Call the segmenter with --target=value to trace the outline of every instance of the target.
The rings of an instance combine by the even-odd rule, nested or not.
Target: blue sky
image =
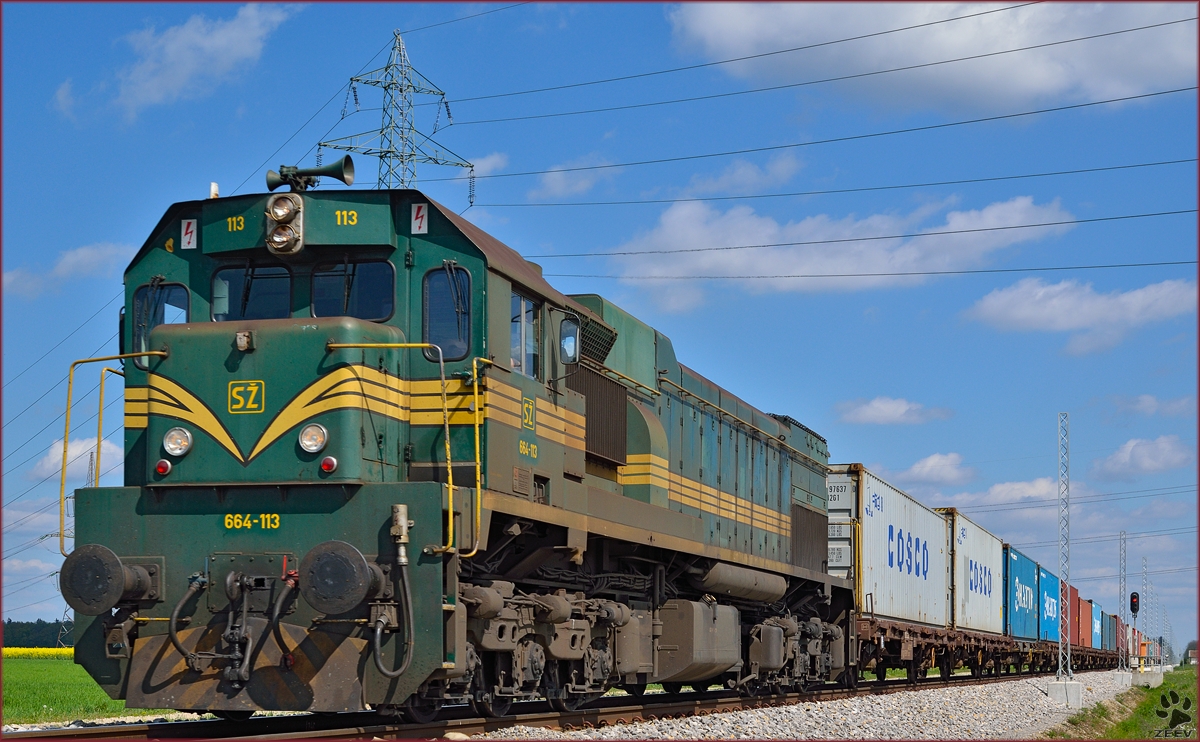
[[[986,528],[1056,569],[1055,521],[1057,413],[1071,414],[1073,578],[1107,610],[1116,611],[1117,531],[1128,531],[1130,583],[1139,587],[1143,555],[1181,645],[1196,634],[1196,267],[1192,265],[947,275],[943,273],[1196,260],[1196,6],[1181,4],[880,5],[432,4],[204,5],[200,4],[8,4],[3,7],[4,616],[55,619],[64,610],[49,574],[58,568],[54,514],[66,368],[71,360],[115,349],[117,297],[126,260],[172,202],[205,197],[214,181],[223,195],[261,191],[266,168],[315,162],[318,141],[378,128],[380,91],[360,85],[357,112],[347,78],[383,65],[393,29],[402,29],[412,65],[446,93],[454,125],[441,108],[435,141],[476,165],[475,206],[458,169],[420,166],[417,185],[532,259],[567,293],[600,292],[670,336],[682,361],[765,410],[791,414],[827,437],[834,461],[862,461],[931,504],[960,506]],[[80,484],[94,437],[95,376],[83,376],[69,479]],[[372,186],[377,163],[359,157],[359,186]],[[431,134],[437,106],[417,108],[417,127]],[[778,278],[814,274],[859,274],[840,278]],[[118,414],[104,432],[119,442]],[[106,470],[119,460],[106,446]]]

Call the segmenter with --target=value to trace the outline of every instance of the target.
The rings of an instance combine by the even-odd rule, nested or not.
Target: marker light
[[[171,462],[165,459],[160,459],[155,466],[155,472],[161,476],[165,476],[169,474],[172,468]]]
[[[316,423],[307,425],[300,431],[299,438],[299,444],[302,449],[309,453],[317,453],[324,449],[327,443],[328,435],[327,430],[321,425]]]
[[[267,216],[279,223],[285,223],[291,221],[299,211],[301,207],[299,200],[288,194],[284,194],[275,197],[270,201],[267,212]]]
[[[320,467],[323,472],[328,473],[334,472],[337,468],[338,463],[336,458],[327,455],[321,462]]]
[[[174,427],[167,431],[163,439],[163,447],[170,456],[180,457],[184,455],[189,451],[193,441],[192,436],[189,431],[181,427]]]
[[[296,230],[290,225],[285,224],[276,227],[271,233],[268,238],[269,246],[277,252],[289,252],[294,244],[298,241],[299,236]]]

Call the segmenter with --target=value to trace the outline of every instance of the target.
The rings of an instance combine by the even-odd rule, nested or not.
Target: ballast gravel
[[[935,688],[820,702],[805,702],[781,707],[747,710],[682,719],[650,721],[586,730],[564,731],[516,726],[479,736],[475,739],[1014,739],[1027,739],[1039,734],[1078,712],[1048,698],[1047,685],[1055,679],[1051,676],[956,688]],[[1075,679],[1082,683],[1084,708],[1114,697],[1129,687],[1119,686],[1114,671],[1079,673]]]

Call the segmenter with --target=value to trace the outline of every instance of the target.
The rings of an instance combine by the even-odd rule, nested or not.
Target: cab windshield
[[[212,319],[217,322],[285,318],[290,316],[291,276],[288,270],[281,266],[247,266],[221,269],[214,275],[212,291]]]

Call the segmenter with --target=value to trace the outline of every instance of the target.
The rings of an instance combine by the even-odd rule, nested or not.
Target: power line
[[[51,387],[44,392],[26,407],[0,426],[0,429],[6,428],[19,417],[29,410],[68,379],[69,374],[63,377]],[[119,331],[99,346],[96,351],[93,351],[93,355],[113,340],[117,338]]]
[[[15,608],[5,608],[5,613],[10,613],[18,611],[26,608],[45,603],[49,602],[54,599],[52,598],[49,599],[41,600]]]
[[[570,202],[508,203],[476,204],[481,207],[495,208],[508,207],[564,207],[587,206],[650,205],[655,204],[744,200],[843,194],[953,185],[958,185],[1094,173],[1190,163],[1197,163],[1197,157],[1173,160],[1025,174],[902,184],[836,189],[743,195],[700,197],[687,197],[658,199]]]
[[[1195,491],[1196,484],[1165,488],[1158,488],[1151,490],[1135,490],[1128,493],[1111,493],[1104,495],[1099,495],[1073,498],[1072,504],[1088,504],[1105,501],[1113,501],[1175,496]],[[1057,507],[1057,498],[1037,498],[1019,502],[1000,504],[992,506],[980,506],[959,508],[965,512],[979,513],[988,512],[996,512],[1023,509]]]
[[[42,484],[61,474],[63,468],[61,464],[56,470],[4,504],[6,508]],[[14,522],[5,525],[2,533],[7,533],[33,516],[42,512],[58,502],[52,500],[49,504],[29,514]],[[86,449],[74,458],[67,462],[67,466],[81,459],[86,454],[90,453],[92,449]],[[101,440],[105,442],[124,427],[118,427]],[[124,463],[123,461],[103,473],[108,473]],[[100,477],[96,477],[98,483]]]
[[[1130,532],[1126,534],[1127,539],[1131,540],[1183,534],[1198,532],[1196,527],[1167,529],[1137,532]],[[1072,539],[1072,544],[1102,543],[1113,541],[1118,541],[1121,537],[1121,533],[1101,535]],[[1057,545],[1057,540],[1053,541],[1015,543],[1010,545],[1015,547],[1032,548]]]
[[[34,459],[45,456],[45,453],[39,452],[29,457],[18,464],[6,468],[5,474],[9,474],[18,470]],[[73,433],[78,432],[81,428],[97,418],[99,412],[93,414],[88,418],[78,423],[70,432]],[[123,397],[116,397],[106,405],[104,409],[107,410],[119,402],[123,402]],[[61,413],[57,418],[46,426],[47,427],[63,417]],[[61,438],[55,442],[61,443]],[[12,500],[5,504],[11,504]]]
[[[1146,572],[1143,574],[1151,575],[1170,574],[1196,571],[1198,566],[1192,566],[1173,569],[1155,570]],[[1116,579],[1120,576],[1114,573],[1110,575],[1105,575],[1077,578],[1071,578],[1072,583],[1087,581],[1092,581],[1108,579]]]
[[[7,388],[11,384],[36,365],[80,330],[111,305],[115,301],[124,295],[123,289],[99,309],[71,332],[37,359],[28,365],[15,376],[3,384],[3,388]]]
[[[1040,2],[1031,2],[1000,8],[872,33],[823,42],[722,60],[597,80],[509,92],[454,99],[450,102],[459,103],[493,99],[547,92],[618,82],[724,65],[744,61],[817,48],[871,38],[973,18],[1039,4]]]
[[[548,277],[581,278],[623,280],[731,280],[843,278],[905,277],[951,275],[997,274],[1010,273],[1045,272],[1187,265],[1195,265],[1197,260],[1136,263],[995,269],[859,273],[818,274],[717,275],[667,276],[578,274],[544,273]]]
[[[460,126],[501,123],[594,114],[647,108],[727,98],[864,78],[945,65],[1016,53],[1157,28],[1197,20],[1193,17],[1166,22],[1006,50],[892,68],[758,88],[674,99],[589,109],[488,119],[458,121],[454,123]]]
[[[1083,103],[935,124],[817,140],[728,151],[610,164],[564,167],[542,170],[511,173],[496,173],[475,176],[477,180],[486,179],[519,177],[548,174],[610,169],[680,162],[799,148],[824,144],[837,143],[942,129],[1079,109],[1173,94],[1197,90],[1197,85],[1185,87]],[[463,180],[463,177],[426,179],[425,182],[439,182]]]
[[[1197,213],[1197,208],[1181,210],[1080,219],[1062,220],[1047,222],[952,230],[944,230],[886,235],[743,245],[672,249],[668,250],[644,250],[546,254],[528,254],[525,258],[564,258],[670,254],[679,253],[694,253],[738,250],[850,243],[885,240],[918,238],[945,235],[966,234],[1106,222]]]

